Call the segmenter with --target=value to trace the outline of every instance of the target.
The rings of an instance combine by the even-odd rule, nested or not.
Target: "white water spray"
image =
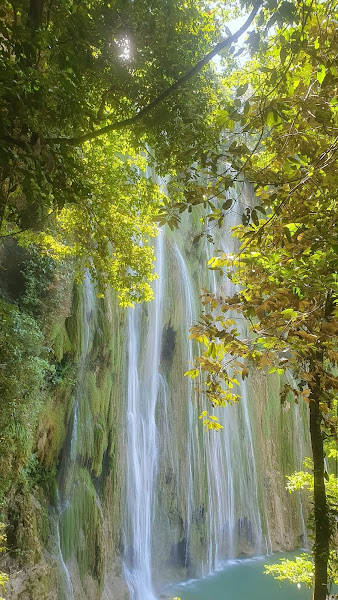
[[[141,307],[130,309],[128,317],[128,376],[127,443],[127,453],[128,457],[126,490],[127,502],[125,533],[125,541],[126,547],[124,569],[132,600],[155,600],[152,579],[152,531],[158,458],[158,447],[156,419],[156,408],[158,399],[160,382],[159,369],[161,345],[162,315],[162,269],[163,237],[161,233],[157,240],[156,250],[158,279],[154,286],[155,299],[150,306],[147,333],[145,339],[141,340]]]

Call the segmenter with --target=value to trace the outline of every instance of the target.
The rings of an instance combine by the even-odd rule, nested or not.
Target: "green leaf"
[[[295,5],[292,3],[287,1],[283,1],[278,11],[279,16],[281,17],[283,22],[293,23],[296,19],[296,13],[297,13]]]
[[[197,369],[190,369],[184,373],[184,376],[188,376],[192,379],[197,378],[199,374],[199,370]]]
[[[227,210],[232,206],[233,200],[230,198],[226,200],[227,201],[223,203],[222,208],[223,210]]]
[[[282,64],[284,64],[288,55],[288,52],[284,45],[283,47],[282,45],[280,52],[280,59]]]
[[[283,230],[289,242],[291,242],[292,239],[290,230],[289,228],[285,226],[284,228],[283,226]]]
[[[242,219],[242,223],[244,226],[248,226],[247,225],[249,221],[249,216],[247,214],[243,213],[241,219]]]
[[[255,210],[252,210],[251,213],[251,217],[253,222],[257,227],[259,224],[259,219],[257,214]]]
[[[265,121],[268,126],[269,127],[273,127],[275,124],[274,112],[273,111],[269,111],[265,116]]]
[[[245,43],[249,45],[252,53],[256,52],[258,50],[260,41],[260,34],[259,32],[251,31]]]
[[[298,316],[298,314],[294,309],[290,308],[289,308],[281,311],[281,314],[284,315],[289,318],[289,317],[293,319],[293,318]]]
[[[237,97],[241,96],[247,91],[248,87],[248,85],[250,84],[246,83],[245,84],[238,87],[237,90],[237,94],[236,92]]]
[[[243,108],[243,114],[246,115],[247,115],[250,109],[250,105],[249,101],[246,101]]]
[[[319,68],[317,74],[317,79],[320,84],[322,83],[324,79],[326,74],[326,70],[324,65],[322,63]]]

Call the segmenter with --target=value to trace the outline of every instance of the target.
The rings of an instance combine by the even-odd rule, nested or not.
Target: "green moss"
[[[60,395],[55,397],[50,398],[44,407],[40,415],[37,433],[37,453],[42,464],[47,468],[53,469],[57,464],[59,455],[65,440],[67,429],[67,424],[69,420],[67,414],[71,408],[74,401],[72,397],[64,395],[63,399],[67,399],[67,403],[60,401]]]
[[[103,455],[108,445],[108,417],[112,385],[110,373],[110,368],[101,369],[100,387],[98,387],[97,376],[91,371],[85,373],[80,393],[89,401],[80,403],[79,410],[79,418],[82,423],[86,423],[86,427],[83,436],[81,431],[79,432],[78,449],[86,463],[91,465],[91,469],[93,477],[98,477],[101,472]]]
[[[109,364],[104,371],[99,374],[99,380],[97,379],[97,385],[100,390],[103,401],[104,408],[104,412],[107,413],[107,411],[112,391],[112,386],[113,384],[111,374],[111,365]]]
[[[63,323],[55,322],[52,327],[50,335],[50,340],[51,344],[55,357],[58,362],[61,362],[65,354],[72,350],[72,345],[69,338],[67,331],[65,328]]]
[[[31,565],[37,563],[41,559],[43,551],[43,545],[47,542],[48,524],[48,511],[45,496],[41,491],[35,490],[34,496],[26,480],[16,491],[8,510],[8,516],[10,525],[7,528],[7,544],[11,555],[16,557],[18,561],[21,565]]]
[[[107,448],[108,442],[108,438],[106,428],[104,424],[100,423],[96,423],[94,431],[94,447],[92,464],[91,468],[93,476],[96,478],[101,474],[103,457],[104,453]]]
[[[79,357],[81,353],[82,343],[82,337],[81,333],[82,329],[83,300],[81,291],[83,286],[74,283],[73,290],[73,299],[71,316],[67,317],[65,321],[65,325],[67,334],[74,353],[75,357]]]
[[[95,373],[89,372],[87,376],[87,382],[88,398],[90,410],[93,417],[95,417],[100,413],[101,403],[101,391],[96,385],[96,378]]]
[[[110,346],[112,339],[112,326],[111,322],[107,318],[107,310],[106,303],[105,299],[99,299],[99,303],[96,314],[96,319],[97,319],[93,342],[93,354],[96,358],[102,353],[102,349],[106,349]]]
[[[87,471],[79,468],[75,474],[75,478],[77,482],[69,507],[63,515],[60,525],[61,542],[64,559],[66,561],[71,557],[75,557],[79,568],[81,578],[84,578],[89,572],[101,585],[103,578],[104,550],[102,546],[103,534],[103,523],[101,510],[98,498],[94,487]]]
[[[23,420],[19,425],[15,424],[15,441],[20,439],[26,449],[23,482],[25,489],[34,501],[19,503],[8,515],[13,527],[11,543],[17,557],[29,557],[30,564],[36,564],[41,558],[41,548],[45,547],[54,556],[58,551],[54,531],[50,531],[52,520],[40,511],[38,504],[48,508],[53,497],[56,506],[60,496],[63,502],[69,502],[69,507],[62,514],[60,525],[61,542],[65,560],[71,559],[70,568],[78,569],[82,581],[92,578],[102,587],[105,552],[111,555],[113,546],[118,552],[120,532],[112,523],[121,521],[122,506],[120,498],[124,475],[121,465],[119,439],[123,417],[124,355],[125,312],[116,307],[109,291],[104,299],[90,299],[91,307],[84,302],[82,285],[74,285],[72,309],[69,317],[69,298],[67,308],[40,318],[44,328],[28,317],[27,326],[32,337],[36,328],[38,337],[31,344],[25,332],[23,341],[30,356],[46,354],[49,358],[42,382],[43,400],[39,402],[37,413],[38,427],[27,436],[27,425]],[[52,588],[42,573],[29,583],[29,594],[41,593],[42,599]],[[77,403],[77,426],[76,462],[69,454],[75,402]],[[109,516],[103,530],[103,516],[99,498],[93,485],[93,480],[109,508]],[[64,576],[56,577],[59,567],[54,565],[52,569],[54,574],[54,584],[61,598]],[[46,313],[51,305],[47,294],[44,307]],[[56,297],[59,293],[56,279],[53,293]],[[59,471],[57,492],[55,471]],[[13,447],[13,456],[18,449]]]

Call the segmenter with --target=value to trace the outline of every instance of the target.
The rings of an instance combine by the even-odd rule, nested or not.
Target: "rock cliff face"
[[[116,573],[121,574],[121,538],[125,461],[123,439],[125,367],[124,333],[126,314],[120,308],[110,292],[100,299],[87,275],[81,284],[73,284],[72,264],[48,265],[48,260],[39,258],[35,252],[22,251],[12,244],[2,252],[2,266],[6,274],[2,281],[2,305],[15,312],[20,326],[28,320],[28,327],[37,329],[42,339],[38,359],[43,361],[40,397],[33,399],[30,411],[34,405],[38,415],[30,429],[26,423],[26,433],[32,430],[31,438],[26,444],[21,473],[9,482],[6,498],[7,537],[9,552],[3,561],[11,575],[6,598],[23,599],[101,598],[106,582],[110,590],[115,588]],[[15,463],[18,441],[13,437],[13,447],[7,456]],[[126,586],[118,579],[116,597],[121,597]],[[16,284],[18,274],[12,270],[12,264],[20,264],[20,285]],[[28,365],[31,357],[24,355],[24,359]]]
[[[252,373],[246,385],[242,386],[240,403],[216,412],[225,429],[220,432],[203,432],[199,415],[205,404],[192,382],[183,376],[197,350],[188,339],[188,329],[198,317],[200,286],[217,289],[219,282],[206,270],[207,244],[197,240],[184,222],[179,233],[163,232],[157,243],[157,270],[160,276],[155,285],[155,300],[148,305],[126,310],[118,307],[114,294],[108,291],[102,299],[86,275],[82,284],[73,284],[70,265],[55,266],[44,280],[43,289],[30,285],[42,275],[32,270],[32,256],[26,252],[22,257],[24,277],[19,290],[11,290],[10,282],[3,286],[3,298],[22,313],[28,312],[39,326],[44,340],[41,354],[47,362],[44,373],[44,388],[32,441],[25,459],[24,474],[16,479],[7,495],[7,510],[9,555],[5,560],[11,575],[7,598],[14,600],[72,600],[127,599],[131,590],[136,600],[151,600],[167,581],[208,572],[224,557],[295,547],[304,542],[305,533],[302,498],[285,492],[285,475],[299,468],[307,449],[307,419],[300,406],[284,411],[279,399],[279,379],[262,373]],[[2,252],[3,266],[9,259]]]
[[[238,405],[213,410],[225,428],[220,432],[204,432],[198,416],[205,407],[203,399],[195,388],[200,385],[182,376],[198,349],[188,339],[187,328],[197,320],[200,308],[199,295],[201,287],[217,290],[220,284],[205,267],[208,250],[204,243],[194,244],[193,234],[183,223],[179,235],[163,234],[157,253],[162,282],[158,282],[155,304],[141,308],[135,319],[129,320],[129,337],[128,356],[134,366],[130,373],[139,383],[139,389],[129,389],[127,404],[130,418],[127,422],[127,455],[130,467],[127,479],[126,532],[127,550],[125,561],[128,582],[135,598],[153,599],[166,581],[181,577],[195,577],[216,568],[224,557],[263,553],[282,548],[290,549],[303,544],[306,536],[303,513],[306,509],[301,497],[288,494],[285,489],[285,475],[299,469],[307,452],[307,411],[294,405],[287,411],[280,403],[280,378],[262,373],[251,373],[246,383],[241,386],[241,399]],[[154,473],[152,481],[145,477],[149,465]],[[148,373],[157,371],[155,382],[150,383]],[[139,429],[133,424],[138,418],[141,423]],[[143,473],[141,483],[136,479],[139,472]],[[154,337],[156,323],[160,325]]]

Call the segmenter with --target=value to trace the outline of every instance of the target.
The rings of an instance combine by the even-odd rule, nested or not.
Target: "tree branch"
[[[29,147],[28,143],[26,141],[15,138],[11,136],[6,135],[2,135],[1,137],[0,135],[0,139],[3,140],[11,145],[13,145],[19,147],[24,151],[28,151]]]
[[[168,97],[175,91],[181,87],[203,69],[203,67],[225,48],[236,42],[239,38],[248,28],[257,14],[262,4],[262,0],[257,0],[252,11],[244,24],[235,34],[231,35],[219,43],[192,68],[136,114],[132,117],[111,124],[96,130],[87,133],[75,138],[53,138],[49,140],[55,143],[63,143],[75,146],[79,146],[85,142],[102,136],[113,131],[117,131],[132,125],[140,120]]]

